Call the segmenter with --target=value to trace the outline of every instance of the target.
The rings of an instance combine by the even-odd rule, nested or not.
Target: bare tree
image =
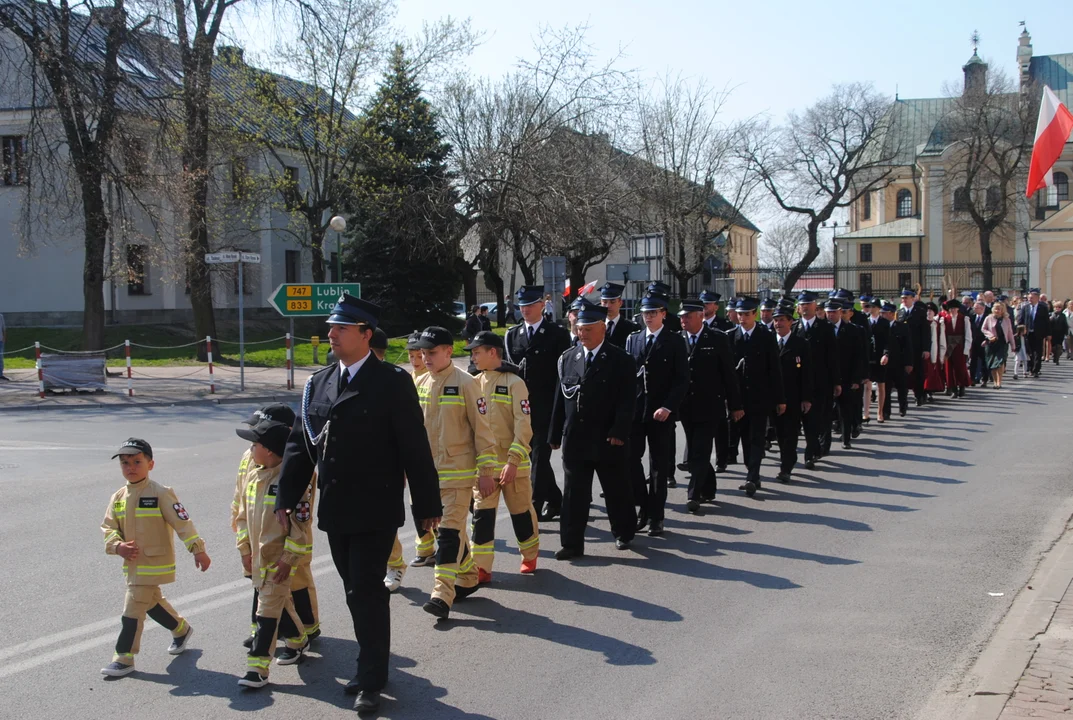
[[[984,288],[994,287],[993,248],[996,239],[1012,228],[1016,209],[1025,185],[1038,110],[1039,91],[1032,84],[1018,92],[1014,83],[1003,72],[991,72],[984,83],[968,85],[954,100],[949,111],[941,121],[942,136],[948,144],[951,159],[946,165],[946,176],[953,189],[953,209],[951,220],[961,233],[976,240],[980,251]]]
[[[137,34],[149,23],[146,17],[131,23],[124,0],[115,0],[107,6],[78,2],[48,0],[44,2],[7,2],[0,4],[0,25],[19,41],[3,58],[17,74],[9,77],[10,87],[32,108],[25,165],[14,168],[19,181],[31,185],[24,206],[24,234],[29,239],[36,221],[48,222],[49,214],[57,213],[81,226],[84,247],[82,344],[85,349],[100,349],[104,341],[104,308],[105,252],[116,213],[109,210],[108,189],[134,189],[145,168],[134,157],[137,134],[125,125],[139,119],[126,116],[151,112],[152,105],[144,89],[131,82],[122,64],[129,66],[137,50]]]
[[[664,78],[659,93],[639,98],[638,104],[639,146],[638,158],[644,162],[638,190],[643,206],[642,213],[645,230],[662,233],[666,265],[677,281],[680,293],[685,294],[690,280],[702,271],[709,257],[717,251],[716,239],[733,226],[745,222],[742,208],[758,184],[756,176],[739,162],[732,143],[744,133],[743,126],[729,127],[722,122],[720,115],[729,95],[727,91],[716,92],[702,83],[691,84],[678,76]],[[717,185],[729,194],[729,199],[716,189]]]
[[[895,126],[895,114],[889,99],[877,93],[868,84],[835,85],[832,93],[801,113],[790,113],[784,126],[774,126],[769,121],[743,130],[738,146],[741,158],[759,178],[778,205],[786,212],[803,216],[808,243],[805,253],[789,271],[782,284],[788,292],[820,254],[818,230],[838,210],[849,206],[864,194],[886,186],[891,181],[900,152],[900,138],[892,130]]]

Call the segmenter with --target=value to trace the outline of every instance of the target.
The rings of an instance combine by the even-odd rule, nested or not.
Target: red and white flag
[[[1062,153],[1065,145],[1073,131],[1073,113],[1059,101],[1057,97],[1049,87],[1044,86],[1044,93],[1042,98],[1030,164],[1026,194],[1029,198],[1039,189],[1053,185],[1052,168]]]
[[[593,291],[596,287],[598,281],[596,279],[585,284],[580,290],[578,294],[578,298],[584,296]],[[563,297],[567,297],[570,295],[571,287],[571,283],[569,278],[566,278],[565,287],[563,293]]]

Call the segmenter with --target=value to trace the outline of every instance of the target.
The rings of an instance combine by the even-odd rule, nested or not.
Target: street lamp
[[[329,226],[336,231],[337,235],[336,282],[342,283],[341,262],[341,234],[346,228],[346,220],[342,216],[336,215],[331,218],[329,222]]]
[[[833,289],[839,288],[838,273],[838,256],[837,229],[839,226],[839,221],[832,221],[830,227],[832,231],[832,247],[833,269]],[[823,220],[821,227],[828,227],[827,222]],[[845,222],[842,227],[848,226],[848,222]]]

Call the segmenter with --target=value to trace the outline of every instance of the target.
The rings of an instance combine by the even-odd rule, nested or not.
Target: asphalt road
[[[684,514],[685,483],[670,492],[667,533],[663,538],[638,537],[631,552],[616,552],[600,509],[589,533],[588,557],[571,565],[554,561],[558,526],[545,524],[540,569],[534,577],[522,577],[503,509],[494,585],[456,606],[450,622],[437,625],[420,607],[433,583],[431,569],[411,569],[393,602],[393,671],[381,713],[384,718],[616,718],[854,718],[926,718],[928,696],[956,683],[1071,514],[1069,425],[1073,372],[1067,364],[1033,381],[1010,381],[1006,390],[973,390],[965,400],[947,399],[880,428],[873,421],[852,451],[838,451],[814,472],[801,471],[791,485],[767,484],[753,501],[740,494],[741,465],[720,480],[719,501],[700,518]],[[245,444],[232,431],[250,408],[234,406],[0,413],[0,563],[5,586],[0,596],[0,716],[42,718],[223,718],[254,711],[267,718],[352,716],[341,686],[353,674],[355,646],[341,587],[320,534],[314,556],[324,633],[299,667],[272,667],[272,685],[260,691],[239,690],[251,595],[227,526],[234,471]],[[165,591],[197,630],[190,650],[175,659],[165,653],[169,635],[148,622],[135,675],[115,681],[101,678],[118,630],[124,587],[117,557],[105,556],[99,526],[109,495],[124,482],[110,454],[127,435],[145,436],[156,448],[155,479],[175,488],[207,542],[214,566],[203,575],[181,554],[178,581]],[[403,535],[409,553],[412,530]]]

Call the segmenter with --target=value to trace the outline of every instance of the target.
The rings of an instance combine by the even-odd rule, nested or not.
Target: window
[[[10,186],[25,184],[27,180],[24,164],[24,159],[26,148],[25,138],[21,136],[2,136],[3,169],[3,185]]]
[[[295,283],[300,281],[300,261],[301,255],[300,251],[294,250],[285,250],[285,275],[287,283]]]
[[[231,191],[233,200],[242,200],[247,196],[249,175],[245,160],[241,158],[233,158],[231,162]]]
[[[913,201],[912,192],[907,189],[902,189],[898,191],[896,198],[896,218],[903,218],[911,217],[913,214]]]
[[[1056,193],[1056,200],[1059,201],[1069,200],[1069,179],[1065,172],[1053,172],[1053,178],[1054,186]]]
[[[126,249],[126,259],[128,279],[128,295],[148,295],[148,281],[145,252],[145,247],[141,245],[128,245]]]
[[[964,187],[955,188],[953,200],[953,210],[956,212],[963,212],[967,211],[970,205],[970,198],[968,189]]]
[[[144,179],[147,169],[147,154],[144,142],[136,137],[130,137],[122,144],[122,150],[126,179],[126,183],[131,187],[137,189],[144,185]]]
[[[899,243],[899,262],[912,262],[912,243]]]
[[[866,192],[863,197],[862,202],[862,215],[864,220],[867,220],[871,218],[871,207],[872,203],[871,192]]]
[[[1001,203],[1001,196],[999,188],[995,186],[987,187],[985,205],[986,211],[991,212],[998,210]]]
[[[910,287],[912,283],[912,274],[908,272],[900,272],[897,277],[898,277],[897,283],[899,288],[903,288]]]
[[[284,174],[285,182],[290,185],[297,186],[299,182],[300,173],[299,172],[299,168],[295,166],[284,166]]]
[[[859,294],[863,295],[867,294],[869,295],[873,293],[872,273],[859,273]]]
[[[862,243],[859,247],[859,256],[860,262],[872,262],[873,258],[872,245],[871,243]]]
[[[158,79],[156,75],[146,65],[133,56],[120,54],[117,57],[117,63],[120,68],[128,74],[134,74],[142,76],[152,80]]]
[[[664,278],[664,250],[662,234],[639,235],[631,238],[631,263],[649,263],[649,279],[654,280]],[[647,283],[641,283],[639,286],[642,290]]]

